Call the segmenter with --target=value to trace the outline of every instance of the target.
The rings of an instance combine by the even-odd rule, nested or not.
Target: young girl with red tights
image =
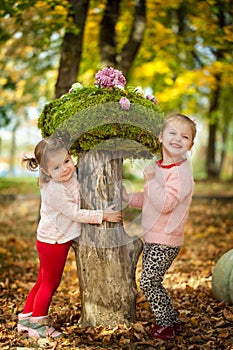
[[[36,245],[40,263],[37,281],[27,297],[23,312],[18,315],[18,331],[28,331],[28,336],[43,337],[49,336],[57,338],[65,335],[51,327],[49,321],[48,312],[51,300],[60,283],[67,256],[69,250],[73,239],[77,238],[81,232],[81,223],[100,224],[104,221],[117,222],[121,221],[121,212],[112,210],[114,206],[107,207],[104,211],[100,210],[90,210],[80,209],[80,196],[79,185],[73,161],[64,143],[61,138],[52,137],[48,137],[39,142],[35,148],[34,157],[26,157],[22,160],[30,170],[40,169],[39,182],[41,197],[40,219],[37,230],[37,236]]]

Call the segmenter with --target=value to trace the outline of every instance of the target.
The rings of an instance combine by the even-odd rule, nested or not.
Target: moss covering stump
[[[38,125],[42,132],[43,137],[60,135],[68,144],[70,152],[75,156],[79,156],[83,152],[93,149],[102,144],[103,149],[109,147],[122,152],[122,158],[138,158],[145,157],[145,150],[153,155],[157,153],[160,147],[158,140],[158,136],[163,122],[163,115],[157,103],[156,98],[152,95],[145,95],[144,91],[140,88],[124,87],[124,79],[120,72],[111,68],[107,68],[97,73],[98,80],[95,86],[89,87],[84,87],[78,83],[73,84],[71,90],[59,98],[45,105],[38,121]],[[121,140],[121,142],[113,143],[105,142],[108,140]]]

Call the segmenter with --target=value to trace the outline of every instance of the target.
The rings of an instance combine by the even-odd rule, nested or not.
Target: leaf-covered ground
[[[0,199],[0,335],[0,349],[94,349],[154,349],[163,350],[167,349],[202,350],[233,350],[233,307],[218,301],[213,297],[211,286],[211,275],[216,261],[227,251],[233,248],[233,231],[232,227],[233,211],[232,201],[195,199],[193,200],[186,229],[186,237],[185,244],[180,254],[167,274],[164,282],[172,297],[184,326],[181,334],[170,341],[154,340],[150,338],[150,329],[154,321],[153,315],[145,298],[139,290],[137,305],[137,321],[128,329],[123,325],[119,325],[113,329],[95,328],[80,329],[78,325],[81,310],[78,281],[76,275],[76,265],[73,251],[70,252],[61,284],[53,299],[50,311],[55,326],[63,330],[67,337],[57,341],[46,339],[30,339],[24,334],[17,334],[17,314],[22,310],[25,299],[36,278],[38,263],[35,248],[35,233],[38,214],[39,198],[34,196],[2,197]],[[139,281],[141,266],[140,260],[137,271],[137,282]]]

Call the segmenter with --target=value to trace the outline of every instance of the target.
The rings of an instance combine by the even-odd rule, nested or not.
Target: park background
[[[232,231],[233,127],[232,98],[233,84],[232,45],[233,39],[232,26],[233,18],[231,2],[223,0],[167,1],[69,1],[57,0],[31,1],[23,0],[19,1],[3,0],[0,5],[0,69],[0,150],[1,248],[0,252],[1,274],[1,341],[4,349],[17,347],[66,348],[88,348],[165,349],[232,349],[232,307],[214,300],[211,290],[211,274],[216,261],[227,251],[232,248]],[[70,256],[61,286],[55,299],[54,308],[55,318],[58,324],[65,325],[69,338],[66,343],[60,345],[53,342],[34,343],[17,335],[15,314],[20,311],[26,295],[36,275],[37,261],[34,243],[39,204],[39,199],[35,176],[32,176],[21,167],[21,157],[23,153],[31,153],[42,135],[37,127],[37,119],[46,103],[59,96],[58,81],[61,58],[64,53],[68,64],[76,69],[71,80],[80,82],[85,86],[94,84],[96,72],[104,66],[112,66],[123,71],[129,86],[140,86],[147,92],[155,95],[162,111],[167,114],[177,111],[188,114],[197,120],[198,135],[191,159],[196,183],[196,190],[186,230],[187,243],[180,257],[167,277],[166,282],[181,309],[186,333],[170,344],[150,341],[149,328],[154,318],[141,294],[138,301],[138,321],[129,332],[119,326],[116,330],[95,329],[83,333],[75,326],[80,315],[80,305],[74,258]],[[136,173],[131,162],[127,167],[130,179],[138,189],[142,184],[142,165],[136,165]],[[114,31],[101,31],[103,16],[106,10],[115,23]],[[76,16],[70,12],[70,5],[81,5],[87,10],[85,16]],[[67,38],[76,39],[80,47],[64,52]],[[129,46],[135,55],[129,66],[124,51]],[[67,92],[72,85],[68,74],[63,92]],[[106,57],[105,43],[112,49],[110,57]],[[137,28],[137,42],[132,44],[132,37]]]
[[[33,148],[40,135],[36,128],[37,119],[45,103],[68,91],[72,84],[77,80],[85,86],[93,85],[95,73],[104,66],[111,65],[121,70],[126,77],[128,86],[139,86],[155,95],[162,110],[166,115],[177,110],[196,118],[199,132],[193,156],[195,178],[211,177],[233,179],[233,153],[232,81],[232,11],[230,1],[169,1],[165,4],[161,1],[139,1],[136,10],[134,1],[82,1],[74,1],[74,13],[70,13],[69,7],[73,1],[21,1],[15,2],[9,1],[1,1],[0,12],[1,19],[0,84],[0,134],[1,138],[0,149],[0,174],[16,175],[20,173],[20,157],[22,153]],[[102,20],[106,9],[111,20],[106,25]],[[62,69],[72,73],[62,75]],[[129,59],[129,51],[135,56]]]

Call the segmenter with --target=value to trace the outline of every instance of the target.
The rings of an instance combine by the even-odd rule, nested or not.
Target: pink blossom
[[[121,71],[115,69],[111,67],[107,68],[104,68],[96,73],[95,78],[96,78],[95,85],[97,85],[102,88],[118,87],[119,88],[124,89],[124,88],[126,84],[126,80]]]
[[[157,104],[157,102],[158,102],[155,96],[153,95],[147,95],[146,98],[152,101],[153,102],[155,103],[153,104]]]
[[[123,97],[122,96],[119,102],[121,106],[122,109],[125,110],[129,110],[130,108],[130,102],[127,98]]]

